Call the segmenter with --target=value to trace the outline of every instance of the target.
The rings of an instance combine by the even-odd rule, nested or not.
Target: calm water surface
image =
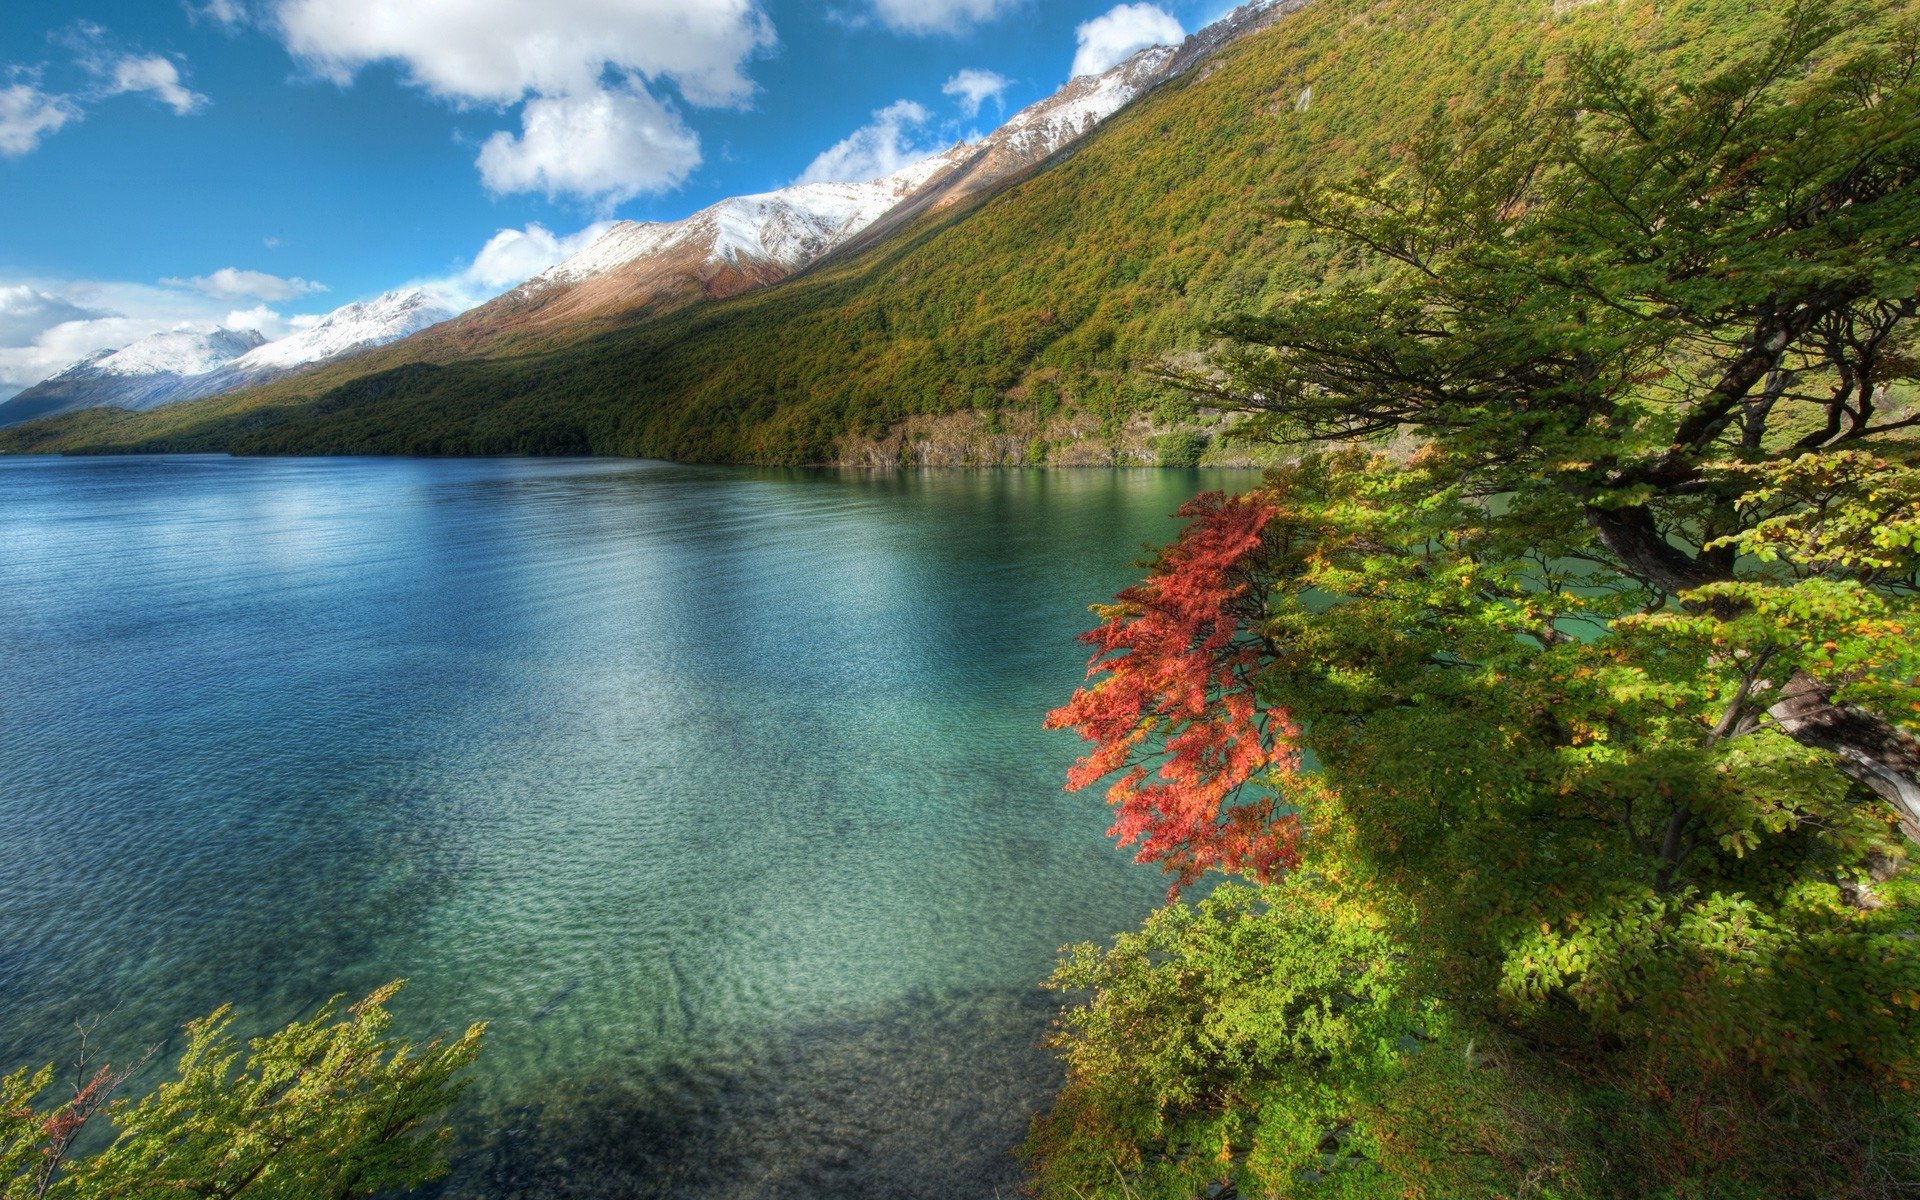
[[[1134,925],[1165,885],[1107,844],[1101,800],[1059,790],[1076,743],[1038,725],[1080,678],[1086,606],[1128,581],[1141,543],[1169,537],[1172,509],[1200,487],[1250,487],[1250,474],[1193,472],[777,473],[604,461],[169,460],[0,460],[0,1069],[57,1054],[73,1017],[106,1010],[115,1046],[178,1045],[178,1022],[233,1000],[251,1030],[297,1018],[326,996],[408,977],[400,1017],[416,1033],[483,1018],[494,1022],[479,1081],[457,1115],[462,1151],[443,1196],[988,1197],[1018,1189],[1012,1148],[1057,1079],[1041,1040],[1052,1004],[1036,987],[1061,945]]]

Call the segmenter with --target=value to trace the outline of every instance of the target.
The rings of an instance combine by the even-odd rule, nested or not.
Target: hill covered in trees
[[[1359,170],[1407,140],[1435,111],[1480,102],[1575,45],[1614,30],[1648,62],[1678,79],[1707,69],[1762,25],[1764,12],[1732,0],[1669,4],[1503,0],[1469,5],[1417,0],[1315,0],[1131,104],[1071,150],[1010,187],[910,225],[852,257],[836,258],[769,290],[611,329],[599,326],[472,344],[412,340],[279,384],[141,416],[102,410],[8,432],[0,447],[12,451],[228,450],[243,453],[602,453],[788,464],[863,460],[1038,461],[1097,458],[1143,425],[1208,433],[1148,380],[1149,369],[1207,346],[1212,321],[1271,307],[1286,295],[1362,266],[1326,237],[1284,226],[1273,214],[1307,171],[1334,162]]]

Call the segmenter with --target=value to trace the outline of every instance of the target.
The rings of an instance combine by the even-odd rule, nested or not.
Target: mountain
[[[801,184],[759,195],[729,198],[676,222],[617,222],[580,252],[460,318],[445,336],[469,340],[517,327],[561,324],[596,317],[661,309],[698,300],[725,297],[778,281],[815,261],[911,195],[946,161],[939,155],[870,182]]]
[[[204,394],[196,386],[207,376],[265,344],[265,338],[256,331],[219,329],[211,332],[175,331],[153,334],[118,349],[100,351],[68,367],[0,404],[0,426],[106,404],[137,411]]]
[[[329,313],[315,323],[288,336],[263,344],[226,364],[207,377],[198,395],[215,395],[276,380],[314,365],[345,358],[404,338],[454,317],[454,311],[423,288],[405,288],[385,293],[369,301],[348,304]]]
[[[1141,51],[1105,73],[1075,78],[1054,94],[1023,109],[978,143],[959,144],[889,175],[868,182],[800,184],[762,194],[727,199],[676,222],[618,222],[580,252],[454,321],[440,336],[470,351],[501,335],[670,311],[697,301],[725,298],[777,282],[848,246],[869,241],[869,230],[887,230],[992,188],[1060,151],[1168,75],[1178,52],[1170,46]]]
[[[1154,388],[1149,368],[1206,350],[1212,323],[1344,276],[1355,265],[1274,215],[1306,177],[1386,168],[1437,114],[1479,101],[1580,46],[1615,37],[1651,66],[1686,79],[1763,37],[1776,10],[1738,0],[1691,0],[1685,5],[1507,0],[1445,5],[1428,0],[1292,0],[1242,9],[1178,47],[1143,93],[1040,161],[942,205],[936,195],[964,169],[952,160],[898,207],[776,285],[663,310],[538,326],[489,341],[453,342],[440,329],[260,388],[142,414],[89,413],[0,436],[0,449],[197,450],[462,454],[596,452],[693,460],[810,463],[1154,462],[1169,431],[1210,439],[1217,425]]]
[[[0,406],[0,427],[102,405],[136,412],[278,380],[314,364],[340,359],[402,338],[452,317],[453,311],[420,288],[392,291],[373,300],[342,306],[307,328],[271,342],[255,331],[173,332],[151,335],[118,350],[101,351],[24,390]]]

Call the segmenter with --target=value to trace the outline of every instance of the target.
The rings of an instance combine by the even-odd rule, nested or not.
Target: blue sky
[[[409,282],[433,281],[475,299],[539,271],[600,220],[678,218],[725,196],[768,190],[807,177],[872,173],[979,131],[1058,87],[1072,72],[1204,23],[1228,7],[1224,0],[840,0],[825,4],[746,0],[45,0],[10,5],[0,44],[0,398],[86,353],[166,327],[251,324],[276,337],[301,319]]]

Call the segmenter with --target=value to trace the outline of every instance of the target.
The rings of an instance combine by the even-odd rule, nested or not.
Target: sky
[[[338,306],[408,284],[426,284],[463,306],[500,292],[580,247],[612,219],[674,220],[721,199],[813,180],[871,178],[993,127],[1077,74],[1101,70],[1142,46],[1177,40],[1232,6],[1219,0],[833,0],[8,0],[0,31],[0,399],[94,351],[174,328],[253,328],[280,337]]]

